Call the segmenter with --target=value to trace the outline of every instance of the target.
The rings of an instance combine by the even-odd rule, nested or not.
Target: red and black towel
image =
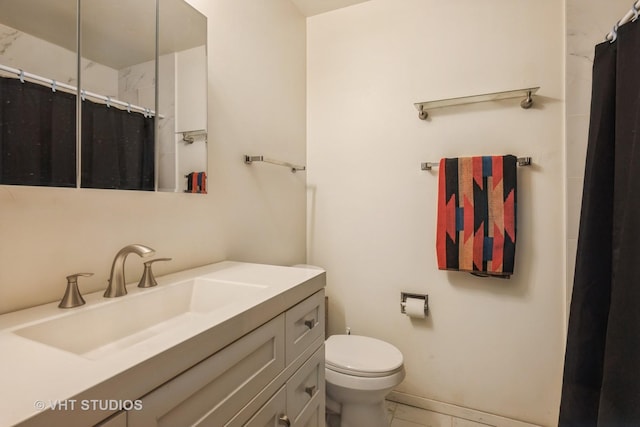
[[[516,232],[516,157],[512,155],[503,156],[485,156],[441,159],[439,166],[438,201],[436,248],[439,269],[465,271],[477,274],[507,277],[513,273],[514,267]]]
[[[207,193],[207,188],[206,183],[207,179],[206,172],[192,172],[185,176],[187,179],[187,190],[184,192],[193,193]]]

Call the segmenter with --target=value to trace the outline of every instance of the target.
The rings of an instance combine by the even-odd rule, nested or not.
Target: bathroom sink
[[[266,286],[201,278],[196,278],[165,286],[161,286],[110,300],[104,304],[82,307],[60,317],[48,320],[14,331],[17,335],[91,359],[98,359],[111,354],[157,335],[170,329],[195,321],[205,315],[268,287]]]

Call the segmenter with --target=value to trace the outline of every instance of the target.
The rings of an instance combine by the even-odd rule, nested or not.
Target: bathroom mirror
[[[206,37],[206,18],[183,0],[80,0],[80,55],[77,54],[77,0],[0,0],[0,39],[6,48],[0,50],[0,65],[24,70],[27,77],[22,79],[14,72],[1,73],[14,84],[25,81],[47,95],[33,101],[40,111],[49,98],[63,98],[65,108],[54,106],[56,114],[62,109],[66,116],[51,121],[45,131],[38,131],[23,120],[8,127],[0,115],[0,184],[62,186],[73,187],[204,193],[206,189]],[[3,91],[0,95],[2,111],[18,116],[24,115],[15,102],[7,103]],[[81,97],[81,138],[77,138],[75,96],[78,91]],[[53,80],[53,84],[30,79],[31,73]],[[41,114],[31,121],[46,123]],[[80,168],[80,183],[76,182],[77,163]],[[16,134],[17,129],[29,135]],[[11,150],[6,149],[8,138]],[[74,89],[80,80],[80,89]]]
[[[80,0],[80,40],[81,52],[80,75],[82,104],[81,109],[81,187],[91,188],[143,190],[155,190],[155,163],[154,154],[156,98],[155,94],[156,70],[156,23],[154,18],[156,13],[156,0],[138,0],[134,1],[114,0]]]
[[[77,84],[77,0],[0,0],[0,184],[72,187],[76,187],[76,111],[75,88]],[[49,3],[55,3],[55,9],[48,7]],[[17,74],[24,69],[24,75]]]
[[[163,191],[171,191],[197,193],[206,193],[207,147],[207,18],[182,0],[159,0],[158,7],[159,34],[158,41],[159,58],[158,63],[158,110],[160,115],[158,121],[158,190]]]

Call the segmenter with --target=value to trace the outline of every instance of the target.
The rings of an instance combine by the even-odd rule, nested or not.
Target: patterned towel
[[[516,233],[516,157],[512,155],[441,159],[439,166],[439,180],[436,249],[439,269],[466,271],[481,275],[508,277],[513,273],[514,264]]]
[[[193,193],[207,193],[206,182],[207,178],[206,176],[206,172],[192,172],[185,176],[187,179],[187,190],[184,192]]]

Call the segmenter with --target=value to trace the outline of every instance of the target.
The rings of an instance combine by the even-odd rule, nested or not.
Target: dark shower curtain
[[[0,77],[0,184],[69,187],[76,187],[76,96],[59,90],[54,92],[51,87],[13,78]],[[82,104],[82,145],[81,168],[82,188],[105,188],[153,191],[155,186],[154,171],[154,118],[86,100]]]
[[[84,101],[82,105],[82,148],[81,161],[82,175],[82,188],[110,188],[153,191],[155,187],[154,174],[154,119],[139,113],[122,110],[102,104]]]
[[[74,95],[59,91],[53,92],[51,88],[28,82],[23,83],[17,79],[1,77],[0,82],[0,184],[44,186],[74,187],[76,178],[76,103]]]
[[[559,423],[561,427],[577,426],[624,427],[640,426],[640,23],[628,23],[619,28],[616,42],[598,44],[595,50],[590,125],[575,274],[569,322]]]

